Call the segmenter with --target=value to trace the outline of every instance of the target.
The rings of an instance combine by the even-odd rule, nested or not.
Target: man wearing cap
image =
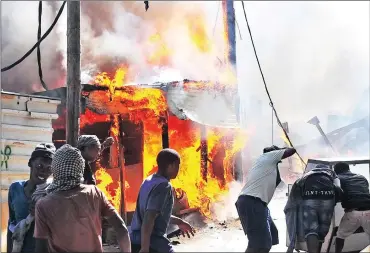
[[[83,157],[85,161],[84,178],[84,184],[89,184],[96,185],[96,181],[94,176],[94,172],[91,167],[90,164],[96,161],[104,149],[108,148],[113,144],[114,140],[112,137],[108,137],[101,145],[99,138],[95,135],[81,135],[78,140],[77,147],[81,152],[82,156]]]
[[[7,251],[8,253],[12,252],[12,244],[13,246],[12,238],[14,231],[18,223],[27,218],[29,214],[34,212],[31,202],[31,195],[35,192],[37,185],[44,184],[51,174],[50,166],[55,152],[55,148],[53,144],[42,143],[38,145],[32,153],[28,163],[30,170],[30,176],[29,180],[16,181],[10,185],[8,194],[9,216],[7,239]],[[35,241],[33,237],[34,227],[34,222],[32,222],[24,238],[23,245],[21,252],[35,252]]]
[[[264,149],[262,154],[255,162],[252,167],[248,172],[247,180],[240,194],[236,203],[236,206],[243,229],[248,238],[248,246],[246,252],[269,252],[272,246],[278,244],[278,232],[274,224],[270,215],[270,212],[267,206],[272,198],[276,188],[281,181],[277,165],[281,160],[291,156],[297,151],[292,148],[285,148],[281,149],[276,146],[272,146]]]
[[[123,252],[131,252],[131,244],[127,228],[122,219],[103,193],[94,185],[89,185],[81,184],[85,162],[79,150],[67,144],[56,151],[51,166],[51,170],[53,174],[53,181],[47,190],[48,194],[37,202],[35,210],[35,229],[34,236],[36,239],[36,248],[35,252],[103,252],[101,237],[102,237],[102,217],[106,218],[116,231],[118,244]]]

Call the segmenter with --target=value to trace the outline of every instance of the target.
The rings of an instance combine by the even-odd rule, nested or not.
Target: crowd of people
[[[345,212],[340,224],[336,235],[335,248],[335,253],[341,253],[346,238],[354,233],[361,226],[370,239],[370,202],[369,183],[365,177],[351,172],[349,164],[338,161],[334,166],[334,172],[329,166],[322,164],[317,164],[314,169],[307,172],[293,184],[287,203],[284,209],[290,242],[287,252],[293,252],[297,242],[306,242],[308,253],[315,253],[321,252],[322,245],[329,231],[336,203],[340,202]],[[280,148],[273,146],[263,150],[263,154],[258,158],[248,172],[246,182],[236,202],[236,206],[243,229],[248,238],[248,246],[245,252],[269,252],[272,246],[279,244],[278,231],[270,215],[268,205],[272,198],[276,188],[281,182],[278,164],[284,159],[289,157],[297,152],[292,148]]]
[[[7,243],[7,252],[103,252],[102,239],[103,222],[108,222],[115,231],[118,244],[122,252],[175,252],[166,235],[169,224],[176,224],[184,236],[194,236],[195,230],[190,224],[172,214],[174,202],[173,191],[170,180],[176,178],[180,168],[181,157],[174,149],[163,149],[157,156],[158,171],[144,180],[140,189],[130,230],[121,217],[101,190],[97,188],[91,164],[98,159],[102,151],[113,144],[113,138],[108,138],[101,144],[96,135],[81,135],[76,148],[67,144],[56,150],[53,144],[42,143],[35,148],[29,160],[30,174],[29,179],[12,183],[9,189],[9,217]],[[347,163],[337,163],[333,171],[324,165],[320,164],[297,180],[294,185],[285,209],[287,226],[291,241],[288,251],[292,252],[295,243],[303,238],[307,243],[308,253],[318,253],[329,229],[335,205],[340,200],[345,211],[337,233],[336,252],[340,253],[343,248],[344,240],[361,226],[370,237],[370,201],[369,184],[364,177],[351,172]],[[236,205],[242,227],[248,238],[248,246],[245,252],[269,252],[272,246],[278,244],[278,231],[271,217],[268,205],[272,198],[276,188],[281,182],[278,163],[296,153],[295,149],[272,146],[264,149],[263,153],[249,170],[245,184],[237,200]]]
[[[97,188],[93,170],[90,165],[99,158],[101,151],[113,144],[113,138],[108,138],[101,144],[97,136],[93,135],[81,135],[75,148],[66,144],[57,150],[53,144],[42,143],[35,148],[29,160],[30,176],[28,180],[18,181],[11,184],[8,197],[9,209],[9,218],[7,238],[7,252],[103,252],[102,239],[102,226],[105,220],[114,228],[120,249],[124,252],[174,252],[171,244],[166,235],[167,228],[170,223],[176,224],[184,236],[194,235],[195,231],[193,227],[185,221],[172,215],[174,200],[172,187],[169,181],[177,176],[180,165],[180,155],[173,149],[164,149],[157,156],[158,171],[146,179],[141,187],[130,231],[121,217],[101,190]],[[47,181],[52,175],[52,181]]]

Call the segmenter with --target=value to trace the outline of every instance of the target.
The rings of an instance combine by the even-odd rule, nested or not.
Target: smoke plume
[[[315,116],[319,118],[324,132],[328,132],[351,123],[369,115],[369,2],[246,2],[245,5],[256,48],[270,93],[281,120],[289,123],[290,136],[294,144],[298,146],[321,136],[315,126],[307,124],[308,120]],[[246,128],[251,128],[250,147],[253,156],[260,154],[263,147],[271,145],[273,134],[275,144],[282,145],[282,141],[278,142],[282,133],[275,120],[273,129],[271,129],[272,119],[271,110],[254,54],[243,13],[241,3],[235,1],[236,16],[243,38],[237,41],[238,75],[239,88],[244,114],[244,124]],[[364,148],[354,155],[369,155],[369,135],[364,134],[352,146],[360,145]],[[323,144],[314,148],[313,153],[318,154],[327,147]],[[329,115],[337,116],[337,120],[328,119]]]
[[[221,222],[226,221],[229,219],[234,219],[238,218],[237,209],[236,211],[235,204],[236,202],[239,194],[243,186],[241,183],[234,181],[229,184],[229,190],[227,194],[223,196],[222,197],[218,202],[214,203],[211,207],[211,211],[213,215],[214,219]]]
[[[245,2],[246,8],[256,47],[272,99],[282,121],[288,121],[293,144],[300,145],[320,136],[316,127],[305,123],[314,116],[318,116],[325,132],[345,125],[369,115],[369,96],[363,96],[369,93],[369,2]],[[146,13],[143,1],[82,1],[81,8],[82,82],[91,82],[92,76],[101,71],[112,72],[117,66],[124,64],[129,67],[128,81],[142,83],[172,79],[219,80],[220,67],[216,65],[224,60],[223,14],[220,2],[153,1]],[[242,105],[242,125],[250,132],[248,152],[253,157],[259,154],[264,146],[271,145],[272,138],[275,144],[283,145],[281,129],[275,124],[271,128],[271,111],[254,55],[240,2],[235,1],[237,28],[237,62],[238,82]],[[37,2],[15,2],[2,2],[2,67],[9,65],[19,58],[37,41]],[[42,63],[45,82],[51,89],[65,85],[66,62],[66,8],[55,29],[41,45]],[[36,51],[17,67],[1,74],[3,90],[29,93],[41,89],[37,68]],[[51,1],[44,3],[42,31],[49,27],[61,3]],[[334,124],[327,119],[328,115],[337,115],[340,119]]]

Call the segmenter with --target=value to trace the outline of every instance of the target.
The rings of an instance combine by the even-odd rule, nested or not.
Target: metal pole
[[[67,143],[75,147],[77,143],[79,132],[80,105],[81,89],[81,82],[80,55],[80,1],[68,1],[67,4],[67,104],[66,133],[66,139]]]
[[[320,122],[317,116],[314,117],[307,122],[310,124],[315,125],[318,130],[323,138],[327,146],[331,148],[334,154],[336,155],[338,154],[336,150],[333,146],[328,138],[322,129],[320,125]]]

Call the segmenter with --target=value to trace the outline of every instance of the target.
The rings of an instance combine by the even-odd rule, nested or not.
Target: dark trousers
[[[244,195],[240,195],[236,203],[236,206],[238,213],[244,232],[248,238],[248,249],[259,250],[263,249],[269,251],[273,245],[277,245],[279,243],[278,236],[278,231],[270,215],[270,212],[267,206],[268,205],[258,198],[250,196]]]
[[[131,252],[134,253],[139,253],[141,248],[141,245],[135,244],[131,244]],[[159,252],[151,248],[149,249],[149,253],[159,253]]]

